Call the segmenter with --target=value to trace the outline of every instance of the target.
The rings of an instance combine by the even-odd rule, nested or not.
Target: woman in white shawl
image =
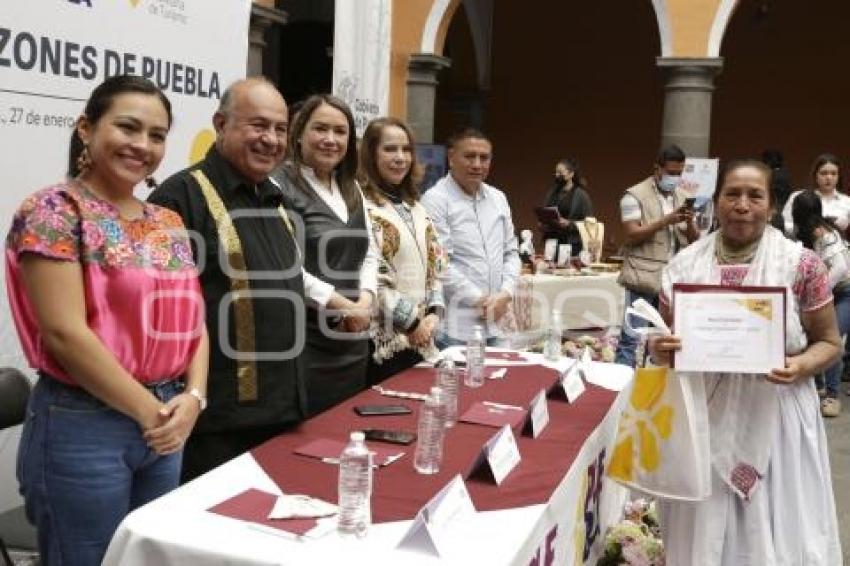
[[[840,343],[826,267],[815,253],[788,239],[767,223],[771,212],[770,170],[756,160],[730,163],[722,173],[714,199],[720,230],[692,244],[673,259],[664,271],[661,300],[662,313],[669,319],[671,290],[674,283],[783,286],[787,288],[786,365],[760,377],[731,374],[702,373],[708,400],[712,493],[707,500],[695,502],[663,500],[660,507],[668,565],[786,565],[833,566],[842,563],[825,433],[812,376],[829,367],[839,354]],[[650,350],[656,363],[668,365],[671,352],[681,348],[680,338],[669,336],[651,339]]]

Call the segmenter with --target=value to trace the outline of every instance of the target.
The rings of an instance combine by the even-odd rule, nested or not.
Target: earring
[[[157,189],[158,185],[154,177],[152,176],[147,176],[145,179],[146,186],[152,189]]]
[[[83,148],[78,157],[76,161],[77,171],[78,169],[78,175],[84,174],[87,170],[91,168],[92,162],[91,156],[89,150],[87,143]]]

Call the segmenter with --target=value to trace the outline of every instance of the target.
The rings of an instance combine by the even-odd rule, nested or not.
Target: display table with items
[[[422,396],[434,385],[436,369],[424,367],[410,369],[339,405],[130,514],[116,532],[105,559],[105,565],[280,564],[431,564],[440,560],[455,564],[593,564],[602,551],[602,539],[607,527],[619,519],[627,492],[603,474],[613,444],[622,394],[617,393],[631,380],[631,370],[623,366],[564,358],[552,364],[537,354],[487,349],[484,386],[476,388],[460,387],[456,425],[446,430],[443,461],[437,474],[419,475],[412,465],[415,446],[366,440],[375,453],[371,505],[372,524],[365,538],[338,534],[333,509],[337,501],[338,458],[351,430],[373,429],[416,432]],[[354,407],[392,404],[410,407],[410,414],[360,416]],[[315,518],[269,519],[271,508],[311,509]],[[518,462],[496,462],[496,438],[513,442]],[[567,396],[567,380],[580,389]],[[463,357],[458,348],[446,354]]]
[[[599,268],[591,268],[560,270],[547,274],[526,274],[521,277],[516,294],[514,307],[519,331],[531,331],[543,329],[548,320],[548,314],[557,309],[561,313],[562,329],[612,328],[620,326],[622,322],[625,296],[624,290],[617,282],[619,272],[603,263]]]

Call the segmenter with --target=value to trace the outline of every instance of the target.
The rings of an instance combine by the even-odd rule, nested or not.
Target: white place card
[[[549,422],[549,418],[546,389],[542,389],[532,400],[530,404],[526,423],[523,429],[524,434],[529,435],[533,438],[537,438]]]
[[[441,532],[456,521],[463,521],[474,515],[476,511],[462,477],[458,474],[420,509],[410,527],[396,547],[422,552],[436,556],[440,556],[441,539],[443,538]]]
[[[581,394],[583,394],[586,388],[581,376],[581,362],[579,361],[573,365],[563,373],[560,382],[567,400],[570,403],[575,402]]]
[[[494,480],[497,485],[501,485],[506,476],[520,463],[521,457],[510,425],[505,425],[487,441],[473,464],[469,475],[481,474]]]

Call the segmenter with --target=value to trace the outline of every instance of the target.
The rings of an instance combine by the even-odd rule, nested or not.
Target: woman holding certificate
[[[690,374],[702,377],[708,405],[712,495],[701,501],[661,500],[661,514],[668,564],[747,565],[799,564],[829,566],[842,563],[825,433],[812,376],[828,368],[838,357],[840,345],[827,269],[814,252],[786,238],[768,223],[771,207],[770,170],[758,161],[740,161],[729,164],[721,174],[714,198],[720,229],[682,250],[664,269],[660,302],[663,314],[669,319],[677,301],[674,284],[718,285],[741,288],[742,300],[751,311],[770,319],[771,313],[757,308],[755,300],[747,298],[746,289],[785,288],[785,364],[763,373],[703,372]],[[672,351],[681,352],[702,328],[675,327],[678,335],[651,339],[649,348],[656,363],[669,366]]]

